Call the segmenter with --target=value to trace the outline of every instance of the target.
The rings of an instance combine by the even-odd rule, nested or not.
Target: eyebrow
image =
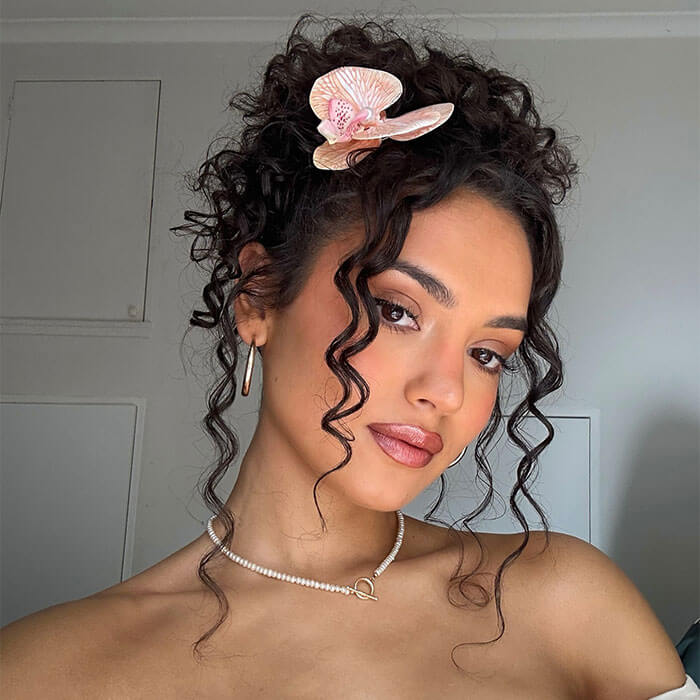
[[[454,308],[457,304],[457,299],[449,287],[431,273],[418,265],[404,260],[398,259],[389,265],[388,269],[394,269],[408,275],[420,284],[429,295],[446,308]],[[491,319],[486,322],[485,326],[496,328],[508,328],[521,331],[526,334],[528,326],[527,319],[521,316],[503,315]]]

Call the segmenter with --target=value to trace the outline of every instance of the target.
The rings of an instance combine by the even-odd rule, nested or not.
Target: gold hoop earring
[[[242,396],[248,396],[250,387],[254,363],[256,345],[254,339],[250,346],[250,348],[246,364],[243,384],[242,387]]]
[[[460,454],[453,462],[449,464],[447,468],[450,468],[457,464],[461,459],[464,455],[468,447],[468,445],[466,445],[463,449]]]

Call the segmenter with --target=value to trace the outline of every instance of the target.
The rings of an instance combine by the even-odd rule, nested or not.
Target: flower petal
[[[325,142],[317,147],[313,153],[313,163],[318,169],[339,170],[343,170],[349,168],[347,157],[354,150],[377,147],[381,144],[381,139],[344,142],[339,142],[332,144]],[[356,155],[356,161],[357,163],[372,152],[368,150],[367,152]]]
[[[328,72],[316,79],[310,91],[309,102],[314,113],[321,119],[329,119],[329,102],[331,98],[339,98],[351,103],[357,112],[366,107],[370,107],[376,116],[384,109],[395,102],[403,91],[401,81],[394,75],[386,71],[356,66],[342,66]]]
[[[394,118],[387,119],[382,123],[376,126],[369,126],[354,134],[353,138],[357,140],[388,137],[397,140],[403,141],[415,138],[429,132],[442,124],[450,117],[454,110],[454,103],[439,103],[414,110]]]

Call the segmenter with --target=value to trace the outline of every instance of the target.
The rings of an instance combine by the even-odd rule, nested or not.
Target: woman
[[[665,631],[638,589],[607,556],[579,538],[550,532],[543,512],[544,531],[530,532],[514,498],[510,501],[525,533],[510,535],[473,532],[468,524],[488,506],[492,490],[459,530],[403,516],[401,508],[460,459],[474,438],[480,474],[492,485],[485,449],[501,423],[499,392],[503,374],[526,378],[528,393],[508,422],[508,433],[524,451],[513,493],[526,492],[538,455],[554,437],[552,427],[535,405],[563,383],[558,344],[545,318],[559,285],[563,250],[552,204],[560,203],[579,169],[552,127],[542,126],[527,85],[458,51],[401,36],[385,24],[342,22],[317,44],[302,32],[313,17],[301,17],[284,51],[270,61],[259,90],[232,98],[246,125],[240,136],[207,156],[193,187],[206,196],[206,211],[185,213],[187,224],[174,229],[194,233],[191,258],[212,268],[202,296],[208,310],[193,312],[191,325],[214,329],[223,378],[211,391],[204,423],[220,454],[201,491],[214,514],[202,536],[144,572],[97,594],[34,613],[4,629],[4,698],[50,697],[531,698],[700,698]],[[240,449],[224,415],[237,396],[236,367],[245,359],[242,395],[247,397],[257,353],[262,364],[262,394],[257,427],[225,503],[214,490]],[[519,428],[528,411],[548,428],[549,438],[532,448]]]

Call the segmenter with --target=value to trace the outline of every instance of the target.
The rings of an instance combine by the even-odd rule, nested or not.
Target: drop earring
[[[242,396],[248,396],[249,392],[253,369],[256,345],[255,344],[255,340],[253,337],[253,342],[251,343],[245,368],[244,379],[242,387]]]

